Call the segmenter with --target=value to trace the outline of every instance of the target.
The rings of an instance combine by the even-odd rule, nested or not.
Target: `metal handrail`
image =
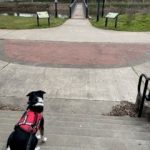
[[[83,0],[83,4],[85,9],[85,15],[87,19],[88,17],[88,3],[84,0]]]
[[[146,98],[146,93],[148,89],[148,85],[150,81],[150,77],[149,79],[145,74],[141,74],[139,78],[138,87],[137,101],[139,101],[138,104],[139,102],[138,111],[138,117],[141,117],[144,105],[144,102]],[[144,77],[145,81],[144,86],[144,88],[142,92],[141,91],[141,85]]]
[[[69,6],[69,18],[73,17],[72,16],[72,13],[77,1],[78,0],[74,0]]]

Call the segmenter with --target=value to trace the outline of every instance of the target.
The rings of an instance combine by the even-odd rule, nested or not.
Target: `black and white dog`
[[[42,113],[44,108],[44,105],[43,96],[45,93],[45,92],[40,90],[38,91],[33,91],[27,94],[28,98],[29,96],[28,102],[28,106],[26,110],[18,122],[15,126],[14,130],[10,135],[7,142],[7,150],[39,150],[40,148],[41,147],[37,147],[38,141],[40,139],[43,141],[41,142],[46,142],[48,138],[44,137],[44,118]],[[36,134],[38,130],[40,131],[40,135],[38,136],[36,136]]]

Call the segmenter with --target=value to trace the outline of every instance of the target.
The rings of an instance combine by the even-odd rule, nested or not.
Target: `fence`
[[[56,14],[55,13],[55,6],[54,2],[29,2],[18,1],[14,2],[0,2],[0,13],[36,13],[38,11],[47,11],[52,15]],[[68,15],[68,3],[58,3],[58,13],[64,15]]]
[[[138,13],[150,13],[150,2],[140,3],[142,2],[112,2],[106,1],[105,4],[105,8],[104,10],[106,11],[104,11],[106,15],[108,12],[118,12],[119,14],[123,14],[127,13],[125,14]],[[96,7],[97,9],[97,5],[96,1],[94,2],[89,2],[89,15],[94,16],[96,16],[97,11]],[[102,7],[102,3],[100,3],[101,8]]]

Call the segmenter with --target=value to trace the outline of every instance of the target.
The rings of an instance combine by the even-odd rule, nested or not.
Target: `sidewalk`
[[[85,19],[70,19],[63,25],[59,27],[50,29],[17,30],[0,30],[0,39],[5,39],[0,41],[0,50],[1,54],[0,69],[0,93],[1,101],[7,103],[16,103],[18,99],[19,104],[25,103],[24,100],[25,94],[32,90],[42,89],[46,91],[48,98],[84,100],[119,101],[125,100],[135,102],[137,91],[137,87],[138,77],[141,73],[145,73],[150,76],[150,68],[149,70],[150,62],[150,32],[129,32],[107,31],[94,28],[90,25],[89,21]],[[57,55],[58,59],[63,60],[69,59],[71,55],[74,56],[73,51],[68,55],[73,44],[93,45],[88,51],[89,53],[88,57],[94,55],[93,60],[96,63],[94,67],[88,64],[92,61],[89,59],[85,65],[78,63],[80,64],[76,66],[70,58],[70,65],[68,66],[62,65],[65,63],[56,61],[53,65],[52,62]],[[122,47],[119,45],[125,43],[131,48],[127,53],[132,53],[133,47],[134,47],[133,57],[123,58],[128,62],[124,67],[120,66],[110,67],[113,60],[111,60],[111,52],[118,48],[119,55],[114,55],[114,58],[118,58],[125,54],[123,50],[121,53]],[[102,53],[97,51],[102,44],[101,50],[110,52],[110,62],[103,60]],[[51,63],[41,64],[40,59],[46,57],[52,61]],[[54,45],[55,51],[49,53],[45,53],[50,50],[54,40],[56,45]],[[134,45],[138,47],[142,46],[139,48],[140,54],[136,59],[136,50]],[[30,56],[31,54],[31,63],[27,58],[25,61],[26,55],[26,50]],[[63,50],[64,58],[61,58],[61,46],[64,44]],[[7,47],[10,42],[17,43],[14,48],[13,46]],[[106,66],[102,67],[102,62],[110,63],[109,67]],[[96,56],[100,56],[102,61],[99,63],[95,58]],[[78,49],[84,56],[84,46],[81,52],[79,45]],[[135,63],[130,62],[134,57],[134,55],[137,62]],[[10,53],[6,53],[6,50],[16,52],[11,55]],[[95,54],[90,53],[92,49],[96,49]],[[39,56],[33,57],[35,53],[40,55]],[[79,62],[77,56],[75,62]],[[20,55],[18,52],[24,52]],[[71,44],[68,48],[67,44]],[[105,53],[105,58],[108,56]],[[116,44],[115,47],[112,43]],[[35,61],[39,58],[39,61]]]
[[[42,29],[22,30],[0,30],[0,39],[16,39],[29,40],[56,41],[75,42],[102,42],[121,43],[150,43],[150,32],[127,32],[113,31],[103,30],[92,27],[88,20],[84,19],[69,19],[61,26],[54,28],[46,29]]]

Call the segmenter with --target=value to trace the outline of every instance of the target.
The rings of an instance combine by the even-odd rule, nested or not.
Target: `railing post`
[[[73,10],[72,10],[74,6],[75,8],[76,0],[71,0],[71,4],[69,6],[69,18],[73,17],[72,16],[72,14]]]
[[[105,4],[105,0],[103,0],[102,8],[101,17],[104,17],[104,10]]]
[[[86,7],[86,18],[88,18],[88,7]]]
[[[98,2],[97,7],[97,23],[99,21],[99,17],[100,9],[100,0],[97,0],[97,4]]]
[[[69,5],[69,18],[71,18],[71,15],[72,11],[71,13],[71,7]]]
[[[141,117],[143,109],[144,103],[144,101],[146,97],[146,93],[148,85],[148,80],[146,78],[146,80],[143,93],[142,98],[140,105],[138,116],[139,117]]]
[[[138,91],[136,102],[136,107],[138,111],[138,117],[141,117],[142,115],[142,113],[144,105],[144,101],[150,99],[146,97],[150,96],[145,94],[147,94],[148,86],[150,79],[150,78],[148,78],[145,74],[141,74],[139,78],[138,87],[137,89]],[[141,88],[142,86],[141,85],[144,77],[145,81],[144,84],[144,88],[141,92]]]
[[[58,16],[58,9],[57,8],[58,0],[56,0],[54,1],[55,5],[55,18],[59,17]]]

